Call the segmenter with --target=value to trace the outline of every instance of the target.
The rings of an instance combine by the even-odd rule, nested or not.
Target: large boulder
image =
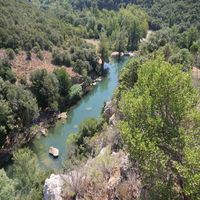
[[[55,158],[57,158],[59,155],[59,150],[58,149],[54,147],[50,147],[49,150],[49,154],[53,156]]]
[[[46,179],[44,187],[44,200],[63,200],[62,193],[62,188],[64,184],[64,178],[63,176],[65,175],[58,175],[52,174],[49,179]]]

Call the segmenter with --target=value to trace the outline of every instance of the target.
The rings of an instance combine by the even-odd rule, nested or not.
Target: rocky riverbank
[[[129,164],[128,155],[120,148],[121,138],[117,126],[118,122],[120,118],[120,114],[117,110],[117,106],[114,100],[106,103],[103,112],[103,118],[107,121],[108,125],[95,137],[95,152],[97,148],[98,150],[96,156],[92,157],[88,157],[87,161],[76,166],[71,170],[66,169],[63,174],[53,174],[48,178],[46,179],[44,187],[44,200],[65,200],[63,199],[72,200],[74,199],[79,200],[88,199],[101,200],[124,199],[125,196],[133,200],[137,198],[140,193],[140,182],[138,174],[136,169],[131,168]]]

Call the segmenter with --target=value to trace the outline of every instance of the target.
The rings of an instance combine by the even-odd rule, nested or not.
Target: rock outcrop
[[[67,119],[67,112],[63,112],[63,113],[58,114],[58,119]]]
[[[88,159],[85,165],[78,168],[63,175],[58,175],[52,174],[49,179],[46,179],[44,187],[44,200],[62,200],[66,199],[71,200],[75,199],[78,200],[90,199],[99,200],[103,199],[106,200],[113,200],[122,195],[121,192],[121,184],[124,183],[123,187],[132,187],[131,183],[129,184],[125,184],[129,178],[125,177],[124,174],[127,174],[129,170],[128,163],[128,157],[123,151],[115,152],[111,152],[109,147],[107,146],[100,151],[99,155],[92,159]],[[134,195],[138,198],[139,185],[139,181],[135,178],[134,187]]]
[[[42,128],[40,129],[41,135],[42,135],[46,137],[48,134],[48,130],[46,128]]]
[[[57,158],[59,155],[59,150],[58,149],[54,147],[50,147],[49,150],[49,154],[53,156],[55,158]]]
[[[93,158],[89,158],[86,163],[80,166],[76,166],[73,170],[66,172],[66,174],[60,174],[58,175],[52,174],[49,179],[46,179],[44,187],[44,200],[75,200],[73,199],[80,200],[90,199],[95,200],[105,200],[128,199],[134,200],[138,199],[141,190],[140,187],[140,180],[138,179],[138,175],[136,171],[129,167],[128,158],[127,154],[120,150],[119,146],[121,139],[119,132],[116,126],[117,122],[119,121],[120,115],[117,111],[117,105],[116,101],[110,101],[105,104],[103,114],[104,117],[107,121],[110,126],[106,127],[96,138],[96,140],[92,142],[92,148],[96,149],[95,154],[99,154]]]
[[[63,200],[62,195],[62,188],[64,184],[64,180],[61,175],[58,175],[52,174],[49,179],[46,179],[44,187],[44,200]]]
[[[117,105],[116,101],[112,100],[114,101],[110,101],[106,102],[105,107],[104,105],[104,110],[103,115],[106,120],[110,126],[111,125],[116,126],[118,121],[119,121],[120,117],[120,116],[117,110],[119,109],[117,109]]]

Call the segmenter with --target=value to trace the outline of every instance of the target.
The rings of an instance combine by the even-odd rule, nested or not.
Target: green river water
[[[112,98],[115,89],[116,89],[118,82],[118,78],[120,71],[124,65],[127,61],[127,58],[123,58],[123,59],[120,63],[113,61],[109,64],[105,64],[105,68],[109,68],[109,72],[107,76],[99,83],[95,86],[93,90],[86,95],[79,101],[77,105],[73,106],[68,113],[68,119],[65,121],[58,121],[55,126],[55,127],[50,129],[47,137],[42,137],[38,139],[35,139],[31,147],[31,148],[37,156],[40,165],[45,168],[50,169],[57,169],[61,168],[63,163],[66,158],[66,140],[69,134],[73,132],[74,133],[78,131],[78,126],[83,120],[87,118],[92,117],[98,118],[100,116],[104,103]],[[60,158],[54,159],[48,154],[48,150],[50,146],[58,148],[60,152]]]

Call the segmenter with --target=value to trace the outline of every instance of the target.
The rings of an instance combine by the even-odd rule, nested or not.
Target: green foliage
[[[9,60],[13,60],[15,58],[15,54],[14,50],[10,49],[6,49],[8,50],[6,52],[9,59]]]
[[[35,156],[29,149],[25,148],[26,149],[20,149],[14,153],[13,160],[14,162],[12,172],[13,180],[15,181],[16,185],[16,191],[17,195],[16,196],[16,200],[21,199],[31,200],[32,199],[38,200],[42,198],[43,192],[43,187],[45,179],[45,173],[39,170],[38,169],[36,162],[36,158]]]
[[[58,108],[59,90],[59,82],[57,79],[55,74],[48,74],[46,70],[42,69],[43,70],[37,70],[31,74],[31,88],[34,95],[36,96],[37,100],[39,106],[44,109],[48,107],[49,108],[52,110],[57,110]]]
[[[70,67],[71,65],[71,59],[68,53],[69,52],[60,52],[57,50],[53,52],[53,58],[52,62],[56,65],[60,65],[59,66],[65,65],[66,67]]]
[[[132,88],[137,81],[138,79],[138,69],[139,67],[142,63],[142,58],[134,58],[129,61],[128,62],[125,66],[120,75],[119,80],[119,85],[118,89],[121,91],[124,91]]]
[[[44,57],[41,51],[39,50],[36,55],[38,59],[39,58],[41,61],[44,60]]]
[[[101,130],[102,126],[102,120],[93,118],[89,118],[85,120],[79,125],[79,129],[78,133],[70,135],[67,140],[67,143],[69,147],[68,149],[69,149],[68,155],[69,157],[74,156],[78,156],[80,155],[87,156],[85,155],[92,152],[92,150],[88,143],[88,139],[92,138],[94,135],[96,133]]]
[[[3,80],[7,80],[11,82],[11,83],[15,83],[16,80],[15,75],[12,71],[11,66],[8,60],[6,59],[2,59],[4,60],[0,60],[0,76]]]
[[[188,28],[192,25],[199,26],[199,21],[200,17],[199,13],[200,5],[198,0],[191,1],[183,0],[177,0],[179,1],[171,0],[164,0],[166,1],[160,0],[153,1],[145,0],[134,0],[133,2],[142,7],[143,7],[150,16],[150,28],[155,30],[160,28],[163,27],[172,27],[173,25],[177,25],[183,30]]]
[[[126,43],[127,45],[126,37],[125,33],[121,31],[121,32],[118,33],[116,39],[114,47],[114,49],[116,49],[118,53],[119,51],[119,57],[121,53],[121,52],[125,52],[126,50]]]
[[[170,36],[172,35],[171,30],[172,29],[161,29],[160,31],[154,32],[154,33],[150,35],[150,37],[146,43],[142,44],[143,46],[141,47],[145,49],[142,50],[144,50],[151,53],[152,52],[156,51],[157,50],[161,47],[165,46],[169,42],[171,38]]]
[[[14,127],[14,123],[13,114],[11,108],[9,107],[9,103],[4,100],[0,100],[0,146],[3,145],[6,139],[6,137],[9,133],[10,132],[12,131]]]
[[[54,69],[54,74],[55,74],[57,79],[59,83],[59,91],[60,99],[59,104],[61,108],[64,108],[67,104],[68,99],[69,101],[69,96],[70,88],[72,84],[66,71],[65,68],[60,68],[55,70]]]
[[[15,187],[14,181],[8,178],[5,171],[3,170],[5,169],[1,169],[0,172],[0,199],[5,200],[13,200],[13,199],[15,195],[15,191],[14,188],[15,190],[14,185]]]
[[[185,70],[189,70],[191,68],[192,64],[192,56],[188,49],[181,49],[177,54],[173,54],[170,58],[169,56],[169,61],[173,64],[174,64],[178,63],[183,65],[183,69]]]
[[[69,95],[71,101],[76,101],[76,100],[81,98],[83,90],[82,92],[82,86],[80,84],[76,84],[74,85],[70,88]]]
[[[103,69],[105,61],[107,61],[109,57],[109,53],[108,49],[109,51],[108,47],[108,43],[105,33],[102,33],[100,37],[100,43],[99,52],[102,62],[102,72],[103,70]]]
[[[52,43],[57,46],[61,45],[63,42],[64,34],[68,33],[68,30],[72,29],[51,15],[46,12],[42,12],[39,8],[25,1],[17,1],[13,0],[7,1],[0,0],[0,18],[1,18],[0,22],[1,26],[0,31],[0,48],[7,48],[16,49],[21,47],[25,50],[30,51],[34,46],[39,45],[41,49],[51,50]]]
[[[1,140],[0,144],[2,147],[7,140],[9,141],[8,137],[16,138],[17,140],[18,134],[18,133],[22,132],[26,130],[26,134],[29,134],[29,127],[32,123],[35,118],[37,118],[38,114],[38,108],[36,100],[30,91],[24,89],[23,87],[24,86],[11,84],[10,82],[4,82],[1,78],[0,81],[0,116],[1,114],[0,121],[0,136]]]
[[[194,199],[198,199],[196,188],[199,188],[199,167],[195,167],[199,164],[199,157],[191,152],[188,152],[188,147],[198,139],[198,132],[199,114],[196,109],[197,101],[198,96],[192,85],[190,75],[181,71],[178,67],[172,65],[164,61],[162,57],[143,63],[139,69],[138,76],[138,80],[135,86],[132,90],[123,93],[120,106],[125,118],[121,123],[120,128],[126,146],[130,154],[131,159],[135,161],[141,171],[143,184],[148,186],[149,194],[150,199],[179,199],[184,195]],[[195,180],[191,174],[193,170],[196,170],[196,177]],[[192,161],[197,164],[193,166],[189,165]],[[199,144],[195,142],[197,150],[199,148]],[[195,188],[190,184],[195,181]],[[179,192],[178,194],[175,188],[178,188]],[[179,170],[178,165],[183,171]],[[188,137],[192,139],[188,141]]]
[[[197,28],[193,26],[189,29],[188,28],[187,37],[187,46],[189,50],[191,46],[192,46],[193,42],[197,41],[197,40],[199,37],[199,33]]]
[[[81,45],[81,47],[74,48],[74,50],[75,51],[71,52],[71,58],[73,62],[74,70],[79,73],[83,75],[83,76],[92,74],[93,73],[99,74],[101,71],[99,70],[99,66],[98,62],[99,58],[94,49],[87,45]]]
[[[112,0],[108,1],[104,0],[88,0],[84,2],[80,0],[78,0],[74,1],[70,0],[71,5],[72,3],[73,8],[82,10],[86,8],[96,8],[103,9],[114,10],[118,10],[120,7],[129,3],[130,3],[134,2],[130,0],[126,1],[128,0],[114,0],[116,1]]]
[[[16,123],[17,121],[18,126],[22,128],[29,127],[33,120],[34,119],[38,116],[38,106],[36,100],[30,91],[24,89],[23,86],[19,85],[15,85],[11,84],[8,88],[7,91],[6,98],[9,103],[10,108],[11,107],[15,117]]]

